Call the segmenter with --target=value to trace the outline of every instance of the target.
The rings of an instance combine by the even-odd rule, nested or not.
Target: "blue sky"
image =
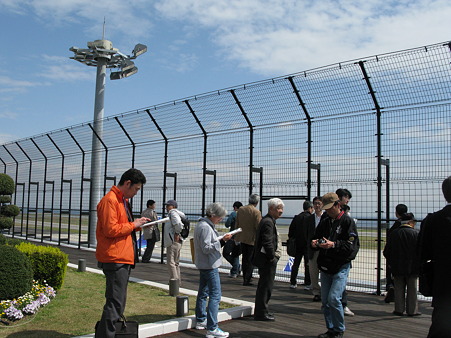
[[[114,115],[216,90],[310,69],[348,60],[450,40],[451,24],[451,2],[447,0],[405,0],[401,1],[381,0],[323,0],[319,1],[273,0],[136,0],[130,1],[108,0],[0,0],[0,124],[0,144],[93,120],[95,80],[95,69],[69,59],[71,45],[85,49],[87,42],[102,38],[103,17],[107,18],[105,37],[124,54],[130,54],[136,42],[146,44],[149,50],[135,61],[140,71],[131,77],[117,81],[107,79],[105,97],[105,116]]]

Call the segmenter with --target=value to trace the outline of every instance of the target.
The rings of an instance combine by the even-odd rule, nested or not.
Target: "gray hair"
[[[276,208],[281,205],[283,208],[284,206],[284,204],[282,200],[278,198],[273,198],[269,200],[268,201],[268,209],[275,208]]]
[[[216,203],[213,203],[207,206],[206,211],[206,216],[209,217],[217,216],[218,217],[224,217],[227,215],[227,211],[224,206],[220,203]]]
[[[253,204],[254,205],[258,204],[260,200],[260,196],[257,194],[251,194],[249,197],[249,204]]]

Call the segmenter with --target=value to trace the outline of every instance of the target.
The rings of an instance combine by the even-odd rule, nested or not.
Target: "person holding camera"
[[[341,209],[340,200],[336,193],[330,192],[322,196],[323,208],[329,217],[323,217],[321,221],[316,229],[314,238],[311,242],[311,246],[313,250],[319,250],[317,262],[321,277],[321,292],[322,308],[324,315],[327,328],[327,332],[318,336],[318,338],[343,337],[345,329],[344,316],[344,311],[341,299],[346,286],[348,276],[351,266],[351,262],[357,255],[360,245],[356,226],[354,220],[350,217]]]

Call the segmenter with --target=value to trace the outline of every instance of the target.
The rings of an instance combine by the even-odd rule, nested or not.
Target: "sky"
[[[125,79],[110,81],[108,70],[105,93],[105,117],[227,88],[350,60],[447,41],[451,40],[451,2],[447,0],[236,0],[107,0],[0,0],[0,144],[6,143],[93,120],[96,70],[71,59],[70,47],[86,48],[88,42],[101,39],[105,20],[105,38],[123,53],[129,55],[137,43],[148,45],[148,51],[135,60],[139,73]]]

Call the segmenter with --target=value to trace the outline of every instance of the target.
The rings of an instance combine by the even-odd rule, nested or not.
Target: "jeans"
[[[234,257],[230,255],[228,256],[224,256],[224,257],[232,266],[230,273],[232,275],[238,275],[240,271],[240,263],[239,256],[236,256]]]
[[[322,308],[324,315],[327,329],[336,332],[344,332],[345,328],[343,306],[341,302],[342,295],[346,287],[347,280],[350,269],[350,263],[343,264],[336,274],[329,274],[321,271],[321,288]]]
[[[218,313],[221,296],[221,286],[218,268],[214,269],[205,269],[199,270],[200,276],[199,287],[196,302],[195,314],[197,322],[203,322],[207,319],[207,330],[215,330],[218,326]],[[208,308],[206,307],[207,297],[209,298],[208,303]]]

